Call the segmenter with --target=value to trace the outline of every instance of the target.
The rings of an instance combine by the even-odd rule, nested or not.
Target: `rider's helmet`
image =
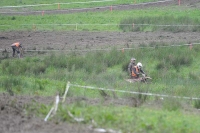
[[[131,58],[131,61],[135,61],[136,59],[135,58]]]
[[[135,58],[131,58],[130,62],[131,60],[131,63],[135,63],[136,59]]]
[[[140,70],[142,67],[142,63],[138,62],[137,65],[137,66]]]

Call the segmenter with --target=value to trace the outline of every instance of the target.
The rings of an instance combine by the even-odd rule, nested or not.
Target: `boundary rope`
[[[81,52],[96,51],[109,51],[113,49],[85,49],[83,50],[25,50],[23,51],[30,52],[50,52],[54,51],[54,52],[58,51],[73,52]],[[117,49],[118,51],[127,50],[137,49],[141,49],[150,48],[148,49],[152,48],[150,49],[159,48],[174,47],[188,46],[199,45],[200,43],[192,43],[190,44],[175,45],[162,46],[148,47],[144,47],[130,48],[123,48]],[[0,51],[4,51],[6,49],[0,49]],[[9,50],[8,52],[10,52]]]
[[[200,25],[184,25],[186,24],[181,25],[181,24],[176,25],[172,24],[174,25],[165,24],[167,25],[155,24],[133,24],[135,23],[131,24],[81,24],[75,23],[77,24],[20,24],[17,26],[34,26],[32,25],[37,26],[87,26],[91,25],[96,26],[117,26],[121,25],[128,26],[134,26],[132,25],[137,26],[150,26],[165,27],[170,27],[170,26],[174,27],[178,26],[185,27],[189,26],[187,27],[197,26],[199,27]],[[5,27],[9,26],[11,27],[12,25],[0,25],[0,26],[4,27],[5,26]]]
[[[164,1],[150,2],[135,4],[117,5],[113,5],[112,8],[118,7],[133,6],[142,6],[144,5],[155,4],[169,2],[174,1],[172,0],[162,0]],[[66,11],[80,10],[88,10],[97,9],[97,8],[99,9],[110,8],[110,6],[104,6],[102,7],[85,8],[81,8],[73,9],[69,9]],[[22,12],[18,12],[13,11],[9,12],[0,12],[0,13],[5,14],[10,13],[21,14],[34,13],[41,12],[43,11],[38,11]],[[53,5],[56,4],[68,4],[66,3],[53,3]],[[4,8],[9,8],[7,7],[11,8],[12,6],[5,6]],[[65,11],[66,10],[52,10],[55,11],[59,11],[57,12],[61,11]],[[49,5],[47,4],[42,4],[39,6],[45,5]],[[108,0],[104,0],[106,1],[101,1],[104,2],[110,1]],[[111,1],[115,1],[116,0],[109,0]],[[15,6],[13,6],[13,7],[17,7]],[[2,8],[1,6],[0,9]],[[47,11],[50,12],[52,11]],[[31,6],[30,4],[29,6]],[[23,7],[22,5],[21,7]]]
[[[61,4],[61,5],[68,4],[79,4],[94,3],[104,2],[117,1],[115,0],[103,0],[99,1],[95,1],[81,2],[77,2],[63,3],[59,3],[45,4],[40,4],[30,5],[26,5],[12,6],[1,6],[0,8],[11,8],[26,7],[30,7],[43,6],[47,6]]]
[[[113,49],[87,49],[89,50],[86,49],[84,50],[23,50],[28,52],[35,51],[35,52],[42,51],[47,51],[45,52],[54,51],[60,51],[73,52],[71,51],[76,52],[81,52],[96,51],[109,51]],[[188,44],[176,45],[162,46],[148,47],[144,47],[130,48],[126,48],[116,49],[120,51],[122,50],[126,50],[137,49],[152,48],[159,48],[174,47],[187,46],[196,45],[200,44],[200,43],[191,43],[193,44]]]
[[[173,96],[160,94],[148,93],[139,92],[131,91],[120,90],[108,89],[104,88],[100,88],[89,86],[84,86],[72,84],[71,83],[69,84],[70,86],[79,87],[84,89],[99,90],[103,90],[117,92],[125,93],[134,94],[138,94],[150,96],[154,96],[163,97],[161,98],[166,97],[177,98],[181,99],[182,97],[182,99],[193,100],[200,100],[200,98],[192,97],[188,97],[182,96],[184,97],[178,96]]]

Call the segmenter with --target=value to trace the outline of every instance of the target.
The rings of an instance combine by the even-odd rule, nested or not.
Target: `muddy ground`
[[[21,42],[26,50],[71,50],[94,49],[109,49],[114,46],[118,48],[128,48],[134,45],[147,44],[154,42],[165,42],[170,44],[185,43],[191,43],[199,42],[200,33],[192,32],[173,33],[167,32],[107,32],[101,32],[71,31],[67,32],[35,31],[8,31],[6,32],[0,32],[0,50],[2,51],[5,49],[9,51],[11,57],[11,50],[10,45],[17,41]],[[4,94],[0,94],[0,133],[56,133],[92,133],[96,131],[88,128],[88,125],[81,124],[75,123],[71,124],[67,122],[63,123],[62,122],[58,123],[51,121],[44,122],[44,118],[36,116],[32,114],[27,115],[29,114],[23,109],[34,102],[46,104],[51,104],[55,98],[51,97],[27,96],[19,96],[11,95],[3,93]],[[199,0],[181,0],[185,5],[193,7],[195,6],[199,6]],[[164,4],[152,5],[150,6],[164,6]],[[126,9],[131,9],[128,5]],[[28,51],[25,55],[29,55]],[[178,1],[172,1],[175,3]],[[171,2],[166,4],[172,4]],[[65,11],[64,13],[70,13]],[[145,6],[142,7],[145,8]]]
[[[10,45],[13,43],[18,41],[22,43],[25,50],[30,51],[36,52],[40,50],[45,50],[45,52],[55,50],[59,50],[56,52],[63,51],[69,51],[73,50],[77,51],[82,50],[97,50],[110,49],[114,47],[120,49],[124,48],[128,48],[139,45],[157,43],[165,43],[169,44],[174,45],[181,43],[187,44],[191,43],[199,42],[200,33],[194,32],[171,33],[169,32],[86,32],[80,31],[58,32],[54,32],[48,31],[43,32],[39,31],[12,31],[7,32],[0,32],[0,48],[2,52],[6,48],[10,53],[10,57],[12,52]],[[25,53],[25,56],[28,56],[28,53]]]
[[[28,51],[39,50],[65,50],[63,51],[72,50],[90,50],[109,49],[113,47],[113,46],[120,49],[123,48],[128,48],[134,46],[153,43],[153,42],[164,43],[175,45],[179,43],[186,43],[184,44],[199,42],[199,37],[200,33],[194,32],[170,33],[172,32],[106,32],[73,31],[61,32],[51,31],[10,31],[6,32],[0,32],[0,51],[7,50],[11,52],[10,44],[18,41],[22,43],[24,48]],[[142,9],[143,8],[164,7],[170,5],[178,5],[178,0],[165,0],[154,3],[156,2],[151,2],[147,4],[139,4],[123,5],[113,6],[113,10],[133,10],[138,8]],[[48,14],[73,13],[79,12],[98,11],[103,11],[108,10],[107,7],[98,7],[100,8],[83,9],[75,10],[71,9],[67,10],[44,11]],[[200,0],[181,0],[181,6],[189,8],[200,8]],[[4,12],[5,8],[0,8],[0,13],[4,15],[19,15],[17,12],[19,11],[13,11],[9,10]],[[25,11],[25,13],[20,15],[24,15],[35,14],[34,12],[30,11]]]
[[[40,117],[34,115],[36,114],[28,114],[25,109],[30,109],[30,106],[33,106],[43,104],[47,104],[52,105],[52,102],[53,104],[55,98],[53,97],[49,97],[29,96],[21,96],[11,95],[4,93],[0,95],[0,133],[95,133],[94,129],[91,128],[91,125],[86,125],[78,123],[71,123],[65,122],[65,123],[60,121],[59,123],[54,121],[46,121],[45,123],[44,118],[46,117]],[[35,112],[34,108],[32,108],[32,112]]]

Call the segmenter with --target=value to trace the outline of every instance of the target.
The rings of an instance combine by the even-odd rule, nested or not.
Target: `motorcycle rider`
[[[137,65],[132,68],[132,72],[131,77],[133,79],[138,79],[140,74],[142,74],[143,77],[145,77],[145,73],[142,69],[143,65],[142,67],[142,63],[138,62]]]

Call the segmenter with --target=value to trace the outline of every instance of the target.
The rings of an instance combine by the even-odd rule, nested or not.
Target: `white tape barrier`
[[[52,113],[53,115],[51,116],[55,115],[58,107],[59,101],[59,95],[57,95],[55,101],[54,105],[53,106],[47,115],[44,120],[46,122]],[[94,126],[91,126],[90,129],[95,131],[98,132],[114,133],[122,133],[111,129],[109,129],[108,130],[101,128],[91,128]],[[67,111],[68,115],[74,120],[77,122],[83,122],[84,120],[84,118],[78,118],[73,115],[70,111]],[[70,86],[70,82],[68,82],[66,86],[66,90],[64,96],[63,95],[64,99],[65,99],[66,96],[69,88]],[[64,103],[65,100],[64,100],[63,100]],[[95,126],[97,125],[96,123]]]
[[[63,101],[61,102],[65,102],[66,96],[70,86],[70,82],[68,82],[66,86],[66,88],[65,92],[63,96]]]
[[[172,0],[165,0],[165,1],[149,2],[145,3],[133,4],[128,4],[124,5],[126,4],[121,5],[117,5],[113,6],[112,7],[112,8],[126,6],[138,6],[142,5],[141,6],[145,5],[154,4],[164,3],[174,1]],[[69,9],[68,10],[68,11],[72,11],[76,10],[77,11],[82,10],[86,10],[101,9],[109,8],[112,6],[104,6],[102,7],[86,8]],[[0,13],[4,14],[3,13],[7,14],[5,13],[12,13],[21,14],[32,13],[43,12],[41,11],[37,11],[23,12],[19,12],[13,11],[11,12],[0,12]],[[23,7],[25,6],[4,6],[4,8],[8,8],[9,7],[9,8],[14,7],[12,8],[19,7]],[[49,5],[50,5],[52,4],[44,4],[40,5],[40,6],[44,5],[42,6],[46,5],[44,6]],[[60,11],[66,11],[64,10],[55,10],[59,12]],[[56,4],[61,4],[59,3],[54,3],[53,5]],[[28,5],[31,6],[35,6],[33,5]],[[51,12],[51,10],[47,11],[50,12]],[[105,2],[107,1],[103,1],[101,2]],[[63,4],[65,3],[60,3]],[[1,6],[0,8],[2,8]]]
[[[159,94],[147,93],[135,92],[131,91],[117,90],[112,89],[100,88],[89,86],[84,86],[72,84],[69,81],[66,86],[66,88],[63,98],[63,102],[64,102],[68,91],[70,86],[72,86],[86,89],[99,90],[103,90],[117,92],[133,94],[138,94],[152,96],[157,96],[162,98],[163,100],[163,96],[164,97],[179,98],[191,100],[200,100],[200,98],[188,97],[172,96]],[[59,95],[57,95],[55,99],[55,102],[53,106],[47,115],[44,120],[46,122],[52,113],[52,116],[55,115],[58,107],[59,101]],[[74,116],[70,111],[67,111],[68,115],[76,121],[79,122],[85,121],[84,120],[83,118],[79,118],[75,117]],[[114,132],[119,133],[111,129],[107,130],[102,128],[94,128],[96,129],[92,129],[99,132],[111,132],[116,133]]]
[[[84,50],[25,50],[23,51],[30,52],[41,52],[39,51],[44,52],[50,52],[55,51],[55,52],[59,51],[72,52],[81,52],[96,51],[109,51],[113,49],[86,49]],[[156,48],[154,47],[159,48],[174,47],[187,46],[191,46],[200,44],[200,43],[193,43],[191,44],[174,45],[162,46],[148,47],[144,47],[130,48],[126,48],[116,49],[120,51],[125,50],[139,49],[150,48]]]
[[[74,116],[70,111],[67,111],[69,116],[75,120],[77,122],[81,122],[85,120],[83,118],[79,118],[75,117]]]
[[[84,50],[23,50],[26,52],[58,52],[62,51],[67,52],[82,52],[97,51],[109,51],[113,49],[86,49]],[[137,49],[141,49],[150,48],[148,49],[152,48],[152,49],[156,48],[160,48],[173,47],[189,46],[197,45],[200,44],[200,43],[192,43],[190,44],[175,45],[162,46],[148,47],[142,47],[130,48],[126,48],[116,49],[119,51],[128,50]],[[6,49],[0,49],[0,51],[4,51]],[[6,52],[10,52],[12,51],[8,51]]]
[[[59,5],[70,4],[82,4],[93,3],[108,2],[113,1],[117,1],[115,0],[103,0],[99,1],[95,1],[81,2],[77,2],[63,3],[58,3],[46,4],[42,4],[30,5],[26,5],[12,6],[4,6],[0,7],[1,8],[13,8],[26,7],[30,7],[45,6],[56,5],[61,4]]]
[[[55,100],[55,104],[54,113],[55,114],[57,110],[59,102],[59,95],[57,95]]]
[[[136,49],[141,48],[139,49],[144,48],[161,48],[172,47],[176,47],[187,46],[191,46],[200,44],[200,43],[193,43],[189,44],[185,44],[179,45],[175,45],[161,46],[148,47],[144,47],[132,48],[124,48],[121,50],[125,50]]]
[[[55,102],[53,106],[47,115],[44,120],[46,122],[50,116],[51,114],[52,116],[55,115],[58,107],[59,101],[59,95],[57,95],[55,99]]]
[[[69,52],[84,52],[99,51],[110,51],[113,49],[87,49],[83,50],[23,50],[26,52],[62,52],[60,51]],[[146,49],[144,48],[149,49],[151,48],[152,49],[159,48],[174,47],[189,46],[197,45],[200,44],[200,43],[193,43],[189,44],[175,45],[162,46],[146,47],[142,47],[130,48],[126,48],[116,49],[119,51],[129,50],[138,49]],[[6,49],[0,49],[0,51],[4,51]],[[13,52],[11,51],[6,51],[9,52]]]
[[[80,26],[119,26],[119,24],[79,24],[75,23],[77,24],[24,24],[14,25],[16,26],[29,26],[33,27],[33,25],[36,29],[36,26],[75,26],[77,31],[79,25]],[[122,24],[120,25],[129,26],[134,26],[132,25],[137,26],[148,26],[163,27],[199,27],[200,25],[180,25],[182,24],[176,25],[168,25],[152,24]],[[0,25],[0,27],[12,27],[13,25]]]
[[[164,97],[177,98],[181,99],[196,100],[200,100],[200,98],[188,97],[175,96],[165,95],[160,94],[146,93],[138,92],[130,91],[120,90],[108,89],[104,88],[100,88],[89,86],[84,86],[72,84],[69,85],[72,86],[86,89],[97,90],[103,90],[117,92],[125,93],[134,94],[138,94],[150,96],[157,96],[163,98]]]

